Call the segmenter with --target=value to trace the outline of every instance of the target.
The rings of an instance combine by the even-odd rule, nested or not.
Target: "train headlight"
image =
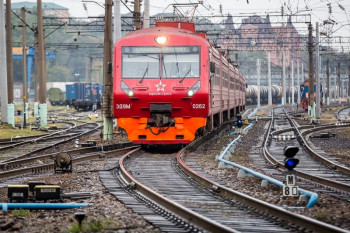
[[[188,90],[187,95],[187,96],[192,97],[200,88],[200,80],[199,80]]]
[[[168,39],[168,38],[164,36],[159,36],[161,37],[155,37],[154,40],[160,45],[161,45],[165,44]]]
[[[124,93],[130,97],[134,96],[134,92],[129,88],[125,82],[121,81],[121,88]]]

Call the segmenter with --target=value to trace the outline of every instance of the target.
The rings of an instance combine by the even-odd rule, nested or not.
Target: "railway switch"
[[[285,168],[286,168],[290,171],[291,171],[298,165],[299,161],[299,159],[293,157],[298,153],[299,149],[299,148],[295,146],[286,146],[284,150],[284,154],[286,158],[285,157],[284,164]]]

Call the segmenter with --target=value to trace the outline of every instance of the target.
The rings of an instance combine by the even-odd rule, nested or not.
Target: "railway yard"
[[[61,125],[38,136],[1,139],[0,152],[0,200],[3,210],[0,216],[0,230],[15,232],[346,232],[350,230],[350,182],[349,176],[350,130],[347,121],[349,114],[349,106],[333,106],[322,109],[324,118],[311,125],[308,119],[304,119],[304,114],[288,107],[265,108],[261,110],[248,109],[241,115],[249,124],[243,125],[244,133],[238,135],[231,121],[182,148],[142,148],[129,143],[127,137],[119,129],[115,129],[113,141],[101,141],[101,127],[98,118],[91,120],[81,113],[73,113],[75,121],[67,120],[67,115],[56,112],[55,125]],[[15,200],[10,203],[8,196],[8,186],[27,184],[34,181],[55,187],[60,186],[60,198],[52,200],[36,200],[35,204],[66,204],[75,203],[87,205],[79,208],[60,209],[54,208],[29,210],[25,208],[11,209],[12,203],[25,204],[33,200]],[[296,168],[297,184],[299,191],[298,197],[289,197],[282,195],[282,187],[284,178],[283,151],[284,146],[296,146],[300,149],[297,155],[300,162]],[[67,153],[72,163],[65,166],[57,162],[64,157]],[[77,216],[82,213],[85,218],[80,227]],[[327,160],[322,163],[311,151]],[[57,169],[61,165],[63,171]]]

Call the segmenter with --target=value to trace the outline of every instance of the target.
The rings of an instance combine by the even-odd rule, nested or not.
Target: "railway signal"
[[[237,115],[237,119],[236,123],[238,128],[241,128],[243,125],[243,123],[241,115]]]
[[[287,146],[284,150],[284,154],[286,158],[285,157],[284,163],[285,169],[286,167],[289,171],[293,171],[294,168],[298,165],[299,161],[300,160],[293,157],[298,153],[299,149],[298,147],[294,146]]]

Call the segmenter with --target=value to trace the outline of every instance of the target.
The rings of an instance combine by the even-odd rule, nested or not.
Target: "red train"
[[[220,125],[223,122],[231,118],[245,108],[245,79],[238,69],[229,63],[225,57],[208,41],[203,33],[196,33],[194,24],[186,22],[157,22],[156,27],[138,30],[130,33],[115,44],[114,55],[113,73],[114,77],[113,110],[118,126],[122,128],[127,132],[129,140],[136,144],[187,144],[194,140],[195,136]]]

